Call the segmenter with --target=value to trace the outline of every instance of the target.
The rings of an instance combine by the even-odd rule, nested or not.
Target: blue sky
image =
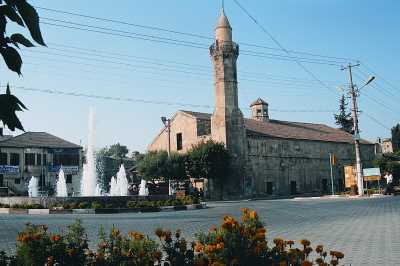
[[[49,48],[35,48],[22,51],[24,63],[22,78],[7,70],[4,64],[0,65],[1,83],[9,82],[12,86],[73,92],[106,96],[203,105],[213,105],[214,99],[212,68],[207,49],[200,49],[64,28],[42,24],[42,31]],[[275,38],[287,49],[337,57],[353,58],[361,61],[362,66],[355,71],[355,82],[360,85],[372,69],[379,75],[373,86],[365,88],[360,99],[360,108],[386,127],[386,129],[362,113],[360,120],[362,136],[372,140],[379,136],[386,137],[390,135],[388,128],[399,122],[400,79],[398,73],[400,57],[399,48],[400,2],[395,0],[370,1],[362,0],[337,0],[333,1],[313,0],[245,1],[240,1]],[[29,107],[29,111],[19,115],[27,131],[46,131],[76,143],[86,144],[88,110],[93,106],[97,114],[97,147],[119,142],[126,145],[132,150],[144,151],[162,126],[160,116],[173,116],[177,109],[187,109],[212,113],[210,108],[140,103],[64,96],[14,89],[14,93]],[[269,102],[271,119],[323,123],[334,126],[333,114],[328,112],[281,112],[297,110],[313,110],[334,111],[338,108],[339,86],[348,83],[348,74],[335,65],[305,63],[306,67],[330,87],[331,91],[319,84],[294,62],[242,54],[238,59],[240,105],[245,115],[249,117],[248,105],[259,96]],[[72,0],[46,1],[30,0],[33,5],[133,23],[212,37],[219,12],[220,1],[170,0],[148,0],[90,1]],[[70,22],[198,43],[209,45],[212,40],[66,15],[38,9],[43,22],[72,26]],[[236,42],[279,48],[230,0],[226,0],[225,9],[234,31],[234,38]],[[282,51],[257,48],[241,45],[241,51],[248,51],[286,55]],[[12,27],[9,32],[26,32],[22,28]],[[67,23],[49,21],[48,18],[67,21]],[[94,49],[102,52],[93,53],[82,49]],[[312,57],[301,53],[292,56]],[[344,60],[323,58],[334,62]],[[128,55],[123,57],[114,53]]]

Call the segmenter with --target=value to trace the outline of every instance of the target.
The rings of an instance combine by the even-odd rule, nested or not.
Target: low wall
[[[87,202],[88,203],[96,202],[100,203],[104,205],[108,204],[112,204],[115,206],[120,206],[125,207],[127,201],[157,201],[162,200],[175,199],[175,196],[161,195],[140,196],[134,195],[136,196],[117,196],[109,197],[105,196],[101,197],[32,197],[34,198],[26,197],[0,197],[0,204],[17,205],[21,205],[22,204],[26,205],[39,204],[45,207],[45,208],[49,208],[58,204]]]

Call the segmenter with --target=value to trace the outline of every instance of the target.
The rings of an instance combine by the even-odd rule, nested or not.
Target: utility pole
[[[352,71],[352,67],[357,67],[361,64],[352,65],[350,62],[347,67],[343,67],[342,70],[349,69],[349,79],[350,83],[349,87],[350,91],[349,91],[352,101],[352,108],[353,128],[354,132],[353,135],[355,147],[356,163],[356,174],[358,191],[358,195],[363,196],[364,189],[363,188],[363,180],[361,160],[360,147],[360,134],[358,122],[358,114],[359,112],[357,103],[357,99],[359,92],[357,88],[356,90],[353,82]]]

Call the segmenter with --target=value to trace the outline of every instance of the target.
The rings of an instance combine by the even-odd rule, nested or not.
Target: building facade
[[[27,194],[29,181],[32,176],[39,178],[39,191],[50,191],[55,189],[56,184],[60,167],[64,171],[67,184],[68,193],[72,195],[80,191],[80,178],[82,170],[82,147],[47,133],[43,132],[27,132],[17,136],[2,136],[0,139],[0,187],[7,188],[11,194],[23,195]]]
[[[343,165],[353,164],[355,156],[353,136],[341,130],[321,124],[294,122],[275,120],[270,117],[268,110],[268,103],[259,98],[250,105],[252,112],[252,118],[244,118],[239,106],[237,72],[236,64],[239,54],[239,47],[232,39],[232,29],[223,9],[217,23],[215,41],[210,48],[211,59],[214,65],[215,95],[215,108],[213,114],[181,110],[176,113],[171,120],[170,126],[170,143],[172,151],[185,152],[190,149],[193,144],[210,139],[224,143],[232,155],[233,160],[231,172],[225,193],[227,196],[234,195],[284,195],[319,192],[326,193],[331,193],[330,154],[335,155],[339,164],[333,166],[333,184],[336,191],[344,189],[344,180]],[[152,151],[168,149],[168,131],[164,128],[149,146],[148,150]],[[375,155],[375,145],[362,139],[361,144],[362,159],[365,166],[369,166]]]

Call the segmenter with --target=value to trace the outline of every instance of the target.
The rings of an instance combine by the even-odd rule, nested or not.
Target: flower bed
[[[10,256],[0,251],[0,264],[5,266],[18,265],[48,266],[57,265],[74,265],[101,266],[124,265],[148,266],[152,265],[189,266],[218,266],[225,265],[234,266],[291,265],[295,266],[322,265],[338,265],[345,256],[339,251],[326,251],[322,245],[312,247],[310,241],[304,239],[296,243],[290,240],[286,241],[278,238],[273,240],[273,244],[268,245],[266,238],[266,231],[256,212],[243,209],[241,222],[230,216],[224,217],[222,224],[218,227],[213,227],[209,231],[196,234],[194,242],[189,243],[183,238],[180,230],[173,232],[159,228],[155,230],[155,235],[159,238],[158,242],[139,232],[131,231],[125,236],[117,228],[113,228],[108,235],[101,229],[99,233],[99,242],[96,250],[89,250],[87,237],[79,220],[68,228],[64,234],[55,234],[48,232],[47,226],[27,224],[26,229],[17,235],[17,246],[15,255]]]

